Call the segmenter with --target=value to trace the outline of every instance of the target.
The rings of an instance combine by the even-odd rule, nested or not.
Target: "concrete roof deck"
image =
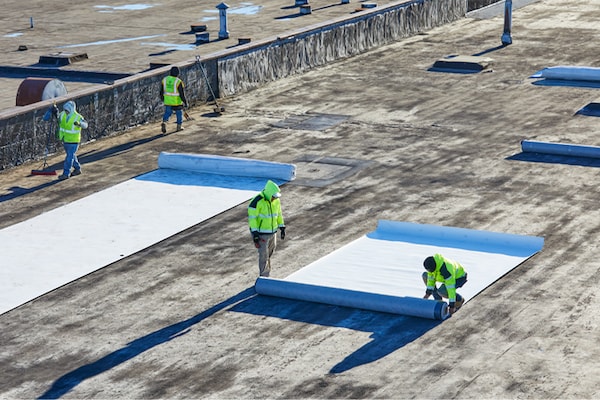
[[[319,188],[291,183],[282,189],[288,235],[273,257],[273,276],[284,277],[374,229],[379,218],[545,237],[543,250],[467,303],[455,316],[442,323],[413,320],[409,326],[397,316],[297,302],[251,297],[257,273],[256,254],[247,233],[244,204],[0,316],[1,356],[0,397],[9,398],[401,398],[598,398],[600,351],[597,346],[600,300],[596,293],[597,235],[600,230],[598,162],[591,159],[544,159],[520,155],[520,140],[528,139],[600,146],[598,117],[576,115],[577,110],[598,97],[597,88],[537,85],[528,76],[545,67],[559,65],[597,66],[600,11],[595,0],[542,0],[513,11],[513,45],[501,48],[502,16],[486,19],[467,18],[359,56],[280,81],[225,101],[227,112],[218,118],[204,117],[210,107],[192,109],[195,120],[187,123],[184,131],[162,137],[158,125],[146,126],[80,148],[85,175],[59,183],[46,177],[28,177],[32,164],[1,172],[0,227],[8,226],[154,169],[160,151],[219,154],[291,162],[315,155],[371,162],[355,175]],[[492,69],[475,74],[458,74],[427,71],[437,59],[449,54],[483,55],[494,60]],[[302,130],[280,123],[310,113],[345,115],[349,118],[325,130]],[[50,158],[51,165],[61,165],[61,154]],[[310,171],[299,169],[300,179]],[[48,246],[61,238],[48,238]]]
[[[342,4],[333,0],[316,0],[311,3],[314,13],[301,15],[293,0],[281,0],[258,3],[241,1],[227,2],[227,23],[228,39],[219,39],[220,26],[217,2],[201,1],[179,1],[169,0],[158,3],[111,4],[86,1],[80,2],[75,6],[65,3],[58,3],[50,7],[43,1],[28,1],[25,10],[19,1],[9,0],[3,6],[3,12],[0,20],[4,29],[0,34],[0,48],[4,54],[0,66],[38,66],[39,57],[50,55],[87,54],[88,58],[60,68],[66,70],[134,74],[149,69],[151,64],[169,64],[191,60],[197,55],[203,56],[238,45],[240,38],[248,38],[254,41],[276,36],[282,33],[353,13],[360,7],[360,3]],[[0,77],[0,108],[13,107],[18,88],[24,78]],[[210,42],[198,45],[190,25],[205,24],[210,37]],[[89,83],[64,81],[68,92],[91,85]],[[19,51],[19,46],[27,46],[27,51]]]

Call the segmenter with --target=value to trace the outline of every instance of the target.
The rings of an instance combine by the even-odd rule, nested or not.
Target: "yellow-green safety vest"
[[[179,84],[183,85],[183,81],[177,77],[171,76],[167,76],[162,80],[163,88],[163,92],[164,104],[170,106],[178,106],[184,104],[177,89]]]
[[[248,217],[249,227],[251,232],[268,233],[273,233],[277,232],[278,228],[285,226],[281,208],[280,198],[276,198],[270,201],[273,195],[279,192],[279,188],[273,181],[268,181],[263,191],[255,196],[250,202],[248,208]]]
[[[434,272],[427,272],[427,290],[433,290],[436,282],[444,283],[447,289],[449,301],[454,302],[456,298],[456,279],[463,277],[465,275],[465,271],[462,265],[457,262],[444,257],[441,254],[437,253],[433,256],[436,264],[436,268]],[[441,270],[444,265],[449,274],[449,278],[446,278],[442,275]]]
[[[66,143],[80,143],[81,139],[81,126],[74,125],[76,121],[81,121],[83,118],[79,113],[75,112],[68,114],[62,111],[59,120],[59,133],[58,135],[60,140]]]

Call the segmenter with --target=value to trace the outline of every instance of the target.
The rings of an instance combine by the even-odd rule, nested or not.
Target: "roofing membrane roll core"
[[[255,290],[260,294],[362,309],[434,319],[443,319],[447,317],[446,303],[441,303],[432,299],[423,299],[426,287],[422,279],[424,258],[437,253],[461,263],[467,273],[467,283],[457,290],[467,301],[537,252],[543,247],[543,238],[539,237],[394,221],[380,220],[376,230],[365,235],[295,272],[284,279],[260,278],[256,281]]]

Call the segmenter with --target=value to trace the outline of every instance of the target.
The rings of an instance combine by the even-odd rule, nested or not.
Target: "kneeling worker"
[[[426,258],[423,263],[426,270],[422,275],[423,280],[427,287],[424,299],[428,299],[432,294],[435,300],[441,300],[444,298],[449,298],[449,311],[451,315],[460,308],[464,302],[464,298],[456,292],[456,289],[461,287],[467,282],[467,274],[462,265],[439,254],[435,254]],[[437,282],[443,283],[439,288],[435,287]]]

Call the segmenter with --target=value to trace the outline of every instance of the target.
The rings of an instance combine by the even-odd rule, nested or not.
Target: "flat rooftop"
[[[269,84],[249,93],[225,99],[226,112],[220,117],[207,117],[211,107],[196,107],[182,132],[161,136],[159,124],[146,125],[82,146],[79,152],[85,173],[66,182],[28,174],[37,163],[0,172],[0,227],[6,227],[113,186],[156,168],[160,151],[213,154],[298,164],[298,180],[282,187],[287,236],[274,253],[272,276],[281,279],[372,231],[381,219],[544,237],[544,248],[467,303],[456,315],[442,322],[257,296],[252,289],[258,274],[257,256],[248,233],[245,203],[1,315],[0,398],[388,398],[599,398],[597,366],[600,355],[597,344],[600,298],[597,294],[597,240],[600,229],[598,160],[572,157],[544,157],[521,153],[521,139],[600,146],[598,118],[576,114],[579,109],[599,97],[597,87],[568,84],[543,84],[529,77],[543,68],[560,65],[600,66],[597,49],[600,11],[596,0],[541,0],[513,10],[512,45],[501,47],[502,13],[484,18],[469,17],[369,52]],[[139,11],[86,2],[75,6],[64,3],[28,2],[29,12],[13,0],[4,3],[0,41],[7,63],[29,65],[62,46],[162,35],[151,39],[75,48],[88,53],[89,59],[73,66],[124,72],[145,69],[150,61],[188,59],[205,48],[171,51],[157,42],[190,44],[189,25],[214,15],[214,6],[168,0]],[[274,35],[283,27],[310,23],[319,16],[278,18],[295,13],[291,5],[270,1],[264,12],[231,15],[231,37]],[[484,56],[493,59],[491,67],[471,75],[430,71],[435,61],[449,55]],[[341,179],[311,185],[322,167],[325,177],[332,166],[320,166],[316,160],[351,160],[362,167]],[[342,12],[343,7],[314,2],[325,13]],[[51,155],[49,164],[60,170],[62,154]],[[48,247],[69,237],[47,237]],[[31,46],[26,52],[16,52],[19,44]],[[31,11],[37,26],[28,29]],[[217,30],[215,20],[209,20],[211,34]],[[252,26],[249,18],[267,18]],[[231,10],[248,3],[231,3]]]

